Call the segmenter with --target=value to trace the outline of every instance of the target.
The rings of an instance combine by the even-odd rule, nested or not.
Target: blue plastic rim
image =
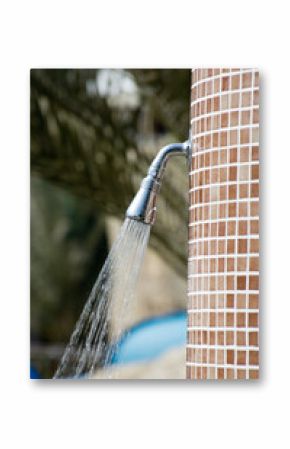
[[[186,342],[186,329],[187,315],[185,311],[179,311],[174,313],[156,317],[144,321],[133,327],[126,333],[120,339],[116,346],[116,350],[112,358],[111,364],[125,364],[137,362],[144,362],[152,360],[160,356],[167,351],[176,347],[185,346]]]

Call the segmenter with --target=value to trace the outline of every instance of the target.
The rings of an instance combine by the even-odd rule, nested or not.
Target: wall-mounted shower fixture
[[[153,225],[156,217],[156,203],[157,195],[160,189],[163,175],[167,161],[173,156],[183,155],[188,157],[190,153],[190,140],[183,143],[173,143],[161,148],[151,164],[146,177],[143,180],[139,190],[132,201],[126,213],[127,218],[145,223],[146,224]]]

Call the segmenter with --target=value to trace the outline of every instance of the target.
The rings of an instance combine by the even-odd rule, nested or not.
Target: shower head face
[[[160,183],[150,176],[147,176],[143,181],[141,186],[127,210],[126,214],[127,218],[138,221],[142,222],[145,224],[153,225],[155,221],[156,215],[156,207],[157,193],[159,189]]]

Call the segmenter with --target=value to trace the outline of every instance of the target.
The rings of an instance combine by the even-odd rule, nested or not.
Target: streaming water
[[[129,311],[128,307],[133,297],[134,290],[142,263],[150,232],[150,226],[130,219],[126,219],[90,294],[75,328],[55,374],[53,378],[78,378],[82,376],[91,376],[95,371],[97,367],[107,365],[110,361],[117,348],[114,344],[118,339],[123,329],[122,325],[124,316]],[[110,325],[114,316],[114,328]]]

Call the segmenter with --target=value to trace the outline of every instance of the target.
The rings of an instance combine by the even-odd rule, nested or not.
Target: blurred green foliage
[[[104,222],[106,216],[123,218],[126,209],[147,170],[152,158],[161,146],[169,142],[186,140],[188,136],[190,77],[190,70],[164,69],[101,70],[85,69],[65,69],[49,70],[37,69],[31,71],[31,324],[32,342],[59,343],[66,342],[78,316],[81,308],[107,253],[106,232]],[[150,243],[169,264],[182,276],[186,275],[187,177],[186,162],[179,159],[176,163],[168,165],[159,201],[157,224],[153,228]]]

